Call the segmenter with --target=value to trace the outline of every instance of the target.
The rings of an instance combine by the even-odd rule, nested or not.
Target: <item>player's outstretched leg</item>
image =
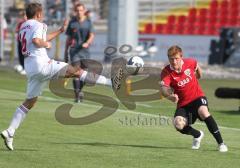
[[[123,77],[123,69],[119,67],[115,74],[111,79],[105,77],[105,76],[90,72],[84,70],[80,68],[76,68],[70,65],[68,65],[64,77],[68,77],[66,78],[73,77],[79,77],[80,80],[86,83],[91,84],[99,84],[109,86],[113,88],[114,90],[118,90],[120,88]]]

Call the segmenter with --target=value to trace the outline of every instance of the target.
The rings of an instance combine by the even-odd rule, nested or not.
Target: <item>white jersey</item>
[[[21,43],[22,47],[22,53],[25,57],[24,63],[27,74],[35,74],[41,71],[44,65],[45,65],[49,62],[50,58],[48,57],[46,48],[39,48],[34,45],[32,41],[35,38],[44,39],[42,40],[46,41],[47,25],[36,20],[32,19],[28,20],[22,24],[19,33],[19,39]]]

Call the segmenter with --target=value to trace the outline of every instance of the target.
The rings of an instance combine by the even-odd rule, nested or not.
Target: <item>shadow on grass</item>
[[[82,145],[89,146],[106,147],[127,147],[140,148],[159,149],[189,149],[185,147],[184,147],[162,146],[158,146],[146,145],[142,145],[126,144],[116,144],[110,143],[94,142],[84,142],[74,143],[68,142],[70,143],[52,143],[54,144],[58,144],[63,145],[61,144],[72,145]]]
[[[240,115],[240,111],[235,110],[237,111],[231,111],[227,110],[225,111],[216,111],[216,112],[224,114],[233,115]]]
[[[0,102],[1,100],[6,101],[13,101],[14,102],[23,101],[26,99],[24,98],[0,98]],[[64,101],[60,100],[56,100],[52,99],[50,100],[46,100],[40,97],[38,101],[39,102],[45,102],[50,103],[48,102],[55,103],[56,102],[57,103],[61,103]]]
[[[36,152],[40,150],[35,149],[29,149],[17,148],[13,150],[15,151],[11,151],[5,148],[1,148],[0,151],[1,152],[11,152],[9,153],[17,151],[15,152]]]

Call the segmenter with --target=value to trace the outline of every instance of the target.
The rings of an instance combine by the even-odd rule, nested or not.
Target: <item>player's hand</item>
[[[177,94],[173,94],[169,96],[168,99],[172,101],[174,103],[178,103],[179,99]]]
[[[51,42],[47,42],[46,48],[49,49],[53,46],[52,45]]]
[[[60,29],[61,32],[65,32],[67,28],[68,24],[68,20],[66,19],[65,19],[61,28]]]
[[[89,47],[89,43],[83,43],[82,46],[84,48],[88,48]]]

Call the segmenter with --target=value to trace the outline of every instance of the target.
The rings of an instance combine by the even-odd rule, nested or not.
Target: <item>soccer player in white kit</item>
[[[52,40],[63,32],[64,32],[67,26],[67,22],[64,22],[63,26],[58,30],[47,35],[47,24],[42,23],[43,19],[43,12],[42,5],[38,3],[31,3],[26,6],[27,21],[23,23],[20,29],[19,36],[22,46],[22,52],[25,57],[24,63],[27,76],[28,80],[27,85],[27,97],[25,101],[17,108],[14,114],[9,126],[6,130],[2,131],[1,135],[4,140],[6,146],[9,150],[13,150],[13,137],[16,129],[17,129],[24,119],[29,110],[33,107],[36,102],[39,95],[40,95],[45,83],[52,79],[56,79],[60,77],[79,77],[83,82],[88,82],[87,74],[96,78],[96,83],[104,85],[112,86],[114,89],[118,89],[120,85],[120,81],[122,77],[122,69],[119,69],[116,74],[112,80],[105,77],[101,75],[93,75],[89,72],[85,71],[78,67],[77,68],[67,64],[67,63],[56,61],[48,57],[46,49],[51,48],[51,40]]]

